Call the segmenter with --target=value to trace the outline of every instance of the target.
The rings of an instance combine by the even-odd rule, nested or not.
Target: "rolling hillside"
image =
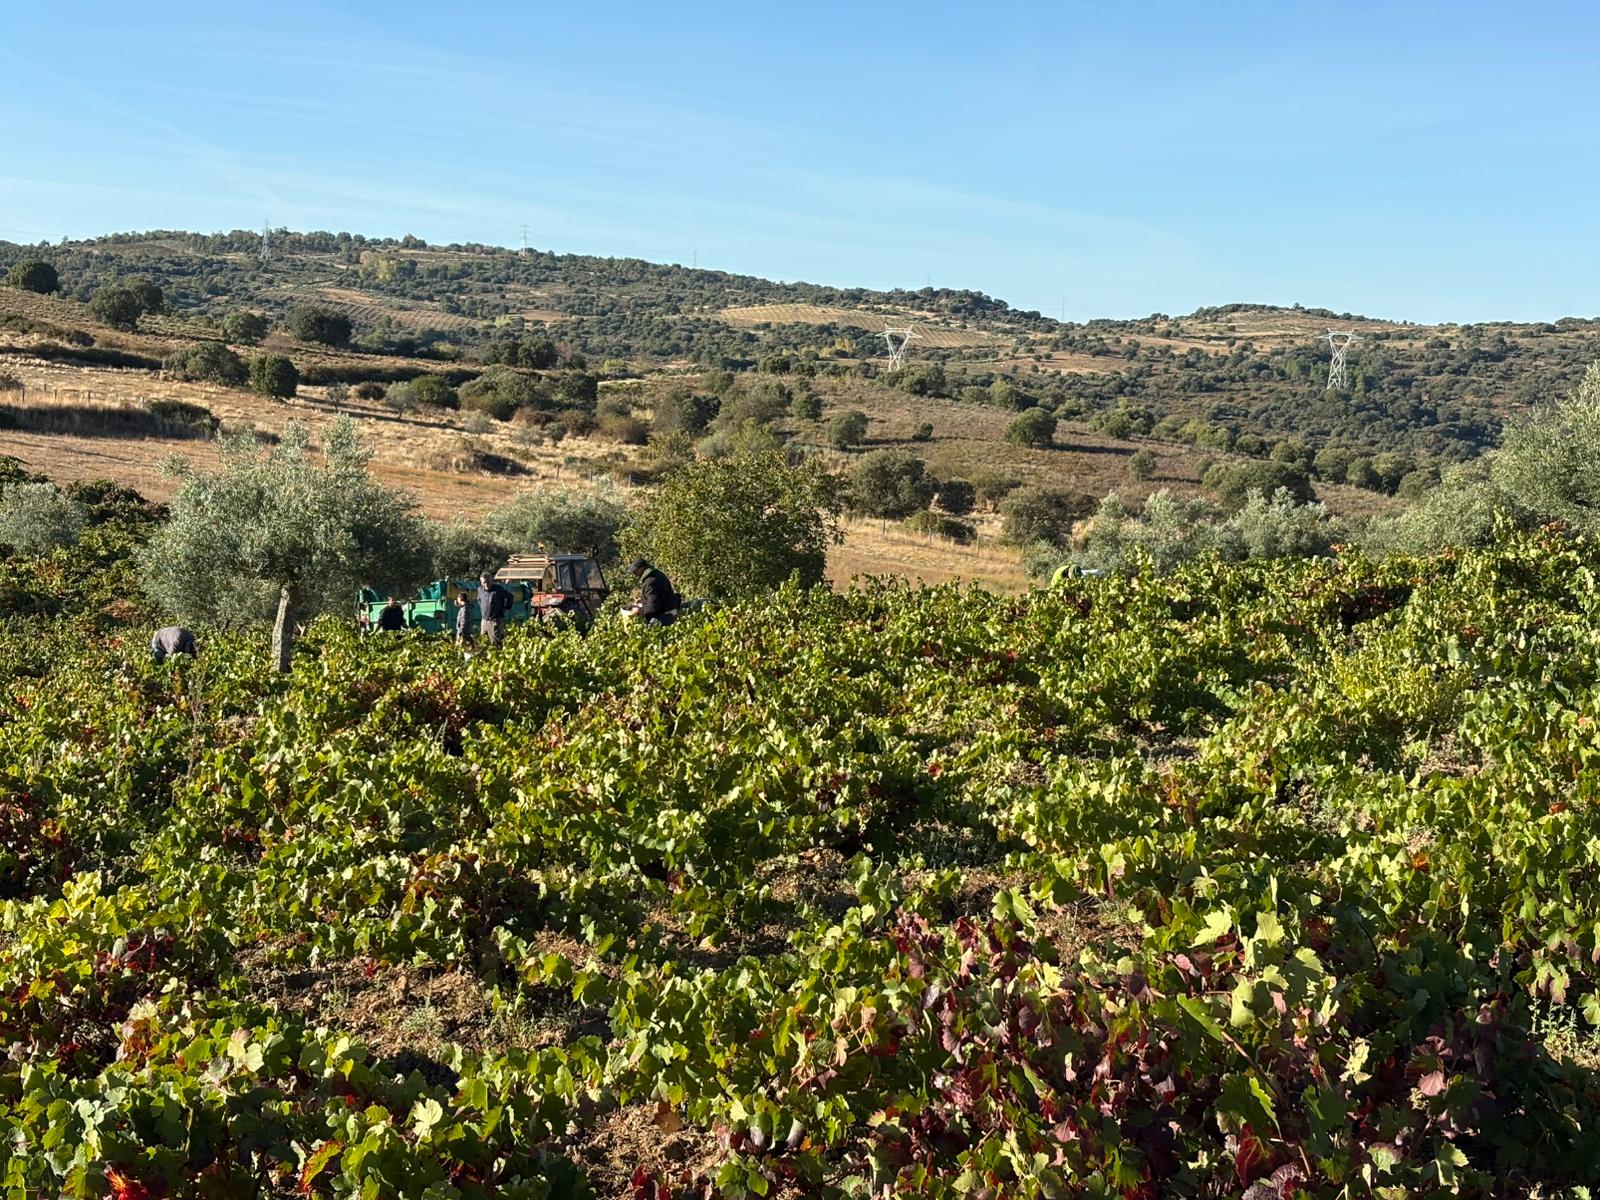
[[[172,487],[157,467],[170,450],[206,461],[210,443],[104,414],[173,399],[203,406],[224,429],[274,436],[291,417],[318,427],[342,410],[364,421],[382,476],[417,493],[430,513],[448,519],[518,487],[564,482],[627,488],[650,482],[662,458],[645,440],[658,399],[671,388],[709,389],[732,376],[779,435],[839,460],[873,449],[898,446],[926,459],[940,477],[993,475],[1100,496],[1114,490],[1136,503],[1157,488],[1199,497],[1210,465],[1273,458],[1312,471],[1319,497],[1336,512],[1358,517],[1393,507],[1393,491],[1423,486],[1442,468],[1494,444],[1506,416],[1571,387],[1587,362],[1600,358],[1600,322],[1571,319],[1547,325],[1421,326],[1308,309],[1231,305],[1180,316],[1063,324],[969,291],[875,292],[790,283],[627,260],[277,232],[264,262],[257,233],[153,233],[34,248],[0,243],[0,271],[25,258],[46,257],[61,274],[55,296],[0,287],[0,369],[10,378],[0,450],[62,479],[115,476],[159,498]],[[836,557],[835,576],[876,571],[1021,584],[1015,553],[996,544],[996,516],[979,508],[977,546],[957,547],[880,522],[858,522]],[[514,371],[536,390],[577,378],[611,415],[599,422],[531,411],[537,423],[486,419],[481,413],[401,408],[376,398],[384,386],[431,373],[459,385],[494,371]],[[301,373],[298,396],[270,402],[243,389],[175,379],[163,361],[220,339],[223,319],[244,309],[268,318],[263,351],[290,355]],[[164,292],[167,307],[120,331],[95,318],[86,303],[99,288],[131,279],[148,279]],[[349,344],[326,346],[289,337],[283,319],[304,304],[343,314],[354,327]],[[1005,439],[1017,410],[1039,406],[1059,418],[1052,445],[1027,449]],[[1357,332],[1346,391],[1326,391],[1329,327]],[[868,414],[868,439],[844,452],[828,446],[828,419],[850,409]],[[886,322],[918,329],[907,368],[888,376],[880,334]],[[817,398],[813,417],[789,412],[796,393]],[[516,356],[543,345],[538,369]]]

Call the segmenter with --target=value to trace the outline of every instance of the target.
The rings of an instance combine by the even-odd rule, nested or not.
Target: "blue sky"
[[[21,242],[144,228],[226,229],[272,225],[517,245],[524,221],[537,247],[688,263],[773,277],[872,287],[971,286],[1054,316],[1128,316],[1236,301],[1307,304],[1410,320],[1549,319],[1600,312],[1600,5],[1450,4],[836,4],[306,4],[11,4],[0,37],[0,237]]]

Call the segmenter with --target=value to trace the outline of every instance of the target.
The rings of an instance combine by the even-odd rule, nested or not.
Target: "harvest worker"
[[[457,646],[471,646],[473,639],[470,623],[470,611],[467,593],[463,590],[457,592],[455,599],[457,607],[455,618],[455,638]]]
[[[150,649],[155,662],[160,665],[169,657],[178,654],[183,654],[192,658],[197,655],[197,644],[193,634],[185,628],[178,626],[169,626],[157,630],[151,640]]]
[[[485,643],[490,646],[499,646],[503,638],[503,624],[512,602],[511,592],[501,584],[493,581],[489,573],[482,573],[479,578],[478,600],[481,620],[480,631]]]
[[[403,608],[399,601],[393,596],[388,596],[386,604],[380,613],[377,624],[377,629],[381,631],[402,631],[405,627],[405,616]]]
[[[656,625],[670,624],[676,617],[681,606],[681,599],[667,576],[657,568],[641,558],[631,564],[630,571],[635,580],[639,595],[638,602],[624,611],[628,615]]]

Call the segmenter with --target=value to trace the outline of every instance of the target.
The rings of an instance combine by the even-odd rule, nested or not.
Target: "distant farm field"
[[[764,324],[830,324],[871,331],[875,334],[888,325],[898,328],[913,327],[917,333],[916,344],[935,349],[953,349],[994,345],[1001,341],[996,334],[975,330],[967,330],[923,323],[918,318],[901,314],[882,314],[850,309],[806,304],[771,304],[725,309],[718,315],[730,324],[744,326]]]

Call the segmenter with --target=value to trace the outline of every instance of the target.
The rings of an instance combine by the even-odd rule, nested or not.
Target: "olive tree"
[[[623,505],[609,493],[558,488],[520,491],[507,506],[493,511],[483,523],[511,552],[533,552],[542,546],[552,553],[589,553],[608,566],[618,559],[618,535],[626,515]]]
[[[326,611],[346,609],[360,585],[397,589],[419,583],[431,565],[428,532],[411,499],[373,481],[354,423],[341,417],[328,427],[323,463],[313,457],[306,428],[290,421],[276,447],[264,450],[245,438],[224,443],[221,468],[215,475],[186,472],[170,506],[171,517],[150,542],[141,568],[146,589],[155,601],[182,620],[239,627],[272,619],[272,660],[277,671],[288,671],[295,623]]]
[[[1493,456],[1491,471],[1494,482],[1537,520],[1563,520],[1588,533],[1600,529],[1600,363],[1590,364],[1576,391],[1552,404],[1535,409],[1505,429],[1501,447]]]
[[[655,562],[689,593],[717,596],[735,596],[775,589],[793,576],[807,586],[823,580],[828,545],[839,543],[840,496],[836,480],[812,460],[791,465],[782,451],[771,450],[692,463],[672,473],[633,517],[623,532],[624,557],[637,555]]]
[[[0,542],[25,555],[43,554],[54,548],[75,545],[85,523],[85,508],[50,482],[21,482],[0,489]]]
[[[1440,484],[1404,513],[1372,522],[1367,540],[1375,549],[1426,552],[1451,545],[1480,545],[1492,542],[1501,527],[1524,528],[1561,520],[1580,532],[1594,534],[1600,531],[1600,365],[1592,363],[1576,390],[1569,396],[1535,409],[1506,428],[1500,448],[1445,472]]]

